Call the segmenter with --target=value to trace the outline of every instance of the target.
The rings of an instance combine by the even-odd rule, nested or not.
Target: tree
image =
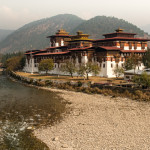
[[[48,71],[51,71],[53,69],[54,65],[53,60],[51,59],[44,59],[40,61],[42,62],[39,63],[39,68],[38,66],[39,71],[45,71],[47,76]]]
[[[149,48],[143,57],[142,62],[143,60],[143,64],[147,67],[145,68],[150,68],[150,50]]]
[[[69,61],[66,61],[64,65],[62,65],[61,70],[62,71],[70,74],[73,79],[73,73],[75,73],[77,69],[76,70],[75,64]]]
[[[113,70],[116,77],[117,78],[118,78],[124,73],[124,69],[121,67],[115,67],[114,70]]]
[[[17,56],[10,58],[6,60],[5,65],[7,71],[16,71],[22,69],[23,69],[23,68],[25,64],[25,60],[24,56]]]
[[[80,75],[84,76],[86,73],[87,81],[89,78],[89,74],[92,73],[95,75],[97,75],[100,71],[100,67],[96,64],[94,64],[90,62],[86,63],[88,64],[81,65],[79,68],[79,71]]]
[[[134,69],[134,74],[135,72],[136,67],[140,65],[142,60],[142,57],[136,54],[132,53],[130,57],[128,57],[125,63],[125,69],[127,70]]]
[[[127,59],[124,65],[125,69],[125,70],[129,70],[133,69],[133,65],[132,60],[131,58],[127,58]]]
[[[150,85],[150,75],[149,75],[145,72],[143,73],[142,74],[137,76],[138,75],[134,76],[133,81],[134,82],[138,84],[139,85],[143,85],[141,86],[148,87],[149,89]]]

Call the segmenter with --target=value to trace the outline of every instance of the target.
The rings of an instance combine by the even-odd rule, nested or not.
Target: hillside
[[[144,33],[145,32],[136,26],[122,19],[120,19],[113,17],[99,16],[97,16],[89,20],[84,22],[77,27],[71,32],[74,33],[79,30],[80,30],[91,35],[90,37],[94,39],[104,38],[103,37],[102,35],[107,33],[111,33],[113,32],[119,27],[123,29],[124,29],[125,32],[137,33],[139,36],[143,37],[147,35],[148,34]]]
[[[0,29],[0,41],[4,40],[7,36],[11,34],[14,30],[10,30]]]
[[[115,18],[114,17],[98,16],[86,21],[74,15],[68,14],[62,14],[64,15],[59,15],[49,18],[47,18],[32,22],[28,24],[27,24],[14,32],[1,42],[0,43],[0,53],[7,53],[21,51],[25,51],[31,49],[41,49],[45,48],[49,46],[49,41],[46,37],[55,33],[58,29],[62,28],[64,29],[71,34],[75,34],[78,30],[80,30],[91,35],[91,38],[95,39],[102,38],[102,34],[108,33],[112,32],[119,27],[123,28],[127,32],[131,32],[136,33],[141,37],[146,37],[149,35],[136,26],[121,19]]]
[[[66,14],[64,15],[59,15],[49,18],[47,18],[30,23],[24,26],[17,30],[7,37],[7,39],[6,39],[1,42],[0,43],[0,52],[4,53],[20,51],[24,51],[30,49],[31,47],[34,49],[41,49],[49,46],[49,39],[46,38],[46,37],[55,33],[58,29],[62,28],[68,31],[69,32],[72,30],[84,21],[84,20],[74,15]]]
[[[150,34],[150,24],[143,26],[140,28],[142,29],[146,32]]]

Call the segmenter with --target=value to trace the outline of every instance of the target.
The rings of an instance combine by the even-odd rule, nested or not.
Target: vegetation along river
[[[58,93],[51,92],[42,90],[39,90],[35,88],[25,86],[19,83],[13,82],[3,75],[0,75],[0,150],[46,150],[48,149],[46,145],[34,137],[32,133],[33,130],[42,126],[51,125],[55,122],[61,120],[61,114],[66,112],[66,108],[65,110],[66,103],[62,98],[58,96]]]

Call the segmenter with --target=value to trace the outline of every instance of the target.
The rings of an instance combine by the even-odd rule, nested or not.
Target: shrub
[[[101,94],[101,90],[99,88],[95,87],[90,89],[92,90],[91,91],[92,93]]]
[[[82,86],[82,82],[80,81],[78,81],[77,86],[80,87]]]
[[[46,80],[45,83],[46,86],[51,86],[52,85],[52,81],[48,80]]]
[[[136,90],[135,93],[135,99],[140,100],[150,100],[150,96],[143,92],[139,90]]]
[[[40,86],[45,86],[45,82],[43,81],[37,81],[37,85]]]
[[[86,93],[91,94],[91,89],[89,88],[85,88],[84,91]]]
[[[125,97],[127,97],[131,98],[132,96],[132,94],[127,90],[126,89],[122,95]]]

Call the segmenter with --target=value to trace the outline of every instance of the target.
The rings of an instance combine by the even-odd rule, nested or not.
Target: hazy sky
[[[40,19],[49,17],[54,16],[58,14],[66,14],[64,13],[72,14],[76,15],[84,19],[88,19],[99,15],[113,16],[121,19],[125,19],[127,21],[137,25],[137,26],[141,26],[145,25],[150,24],[150,0],[0,0],[0,29],[16,29],[32,21],[38,20]]]

